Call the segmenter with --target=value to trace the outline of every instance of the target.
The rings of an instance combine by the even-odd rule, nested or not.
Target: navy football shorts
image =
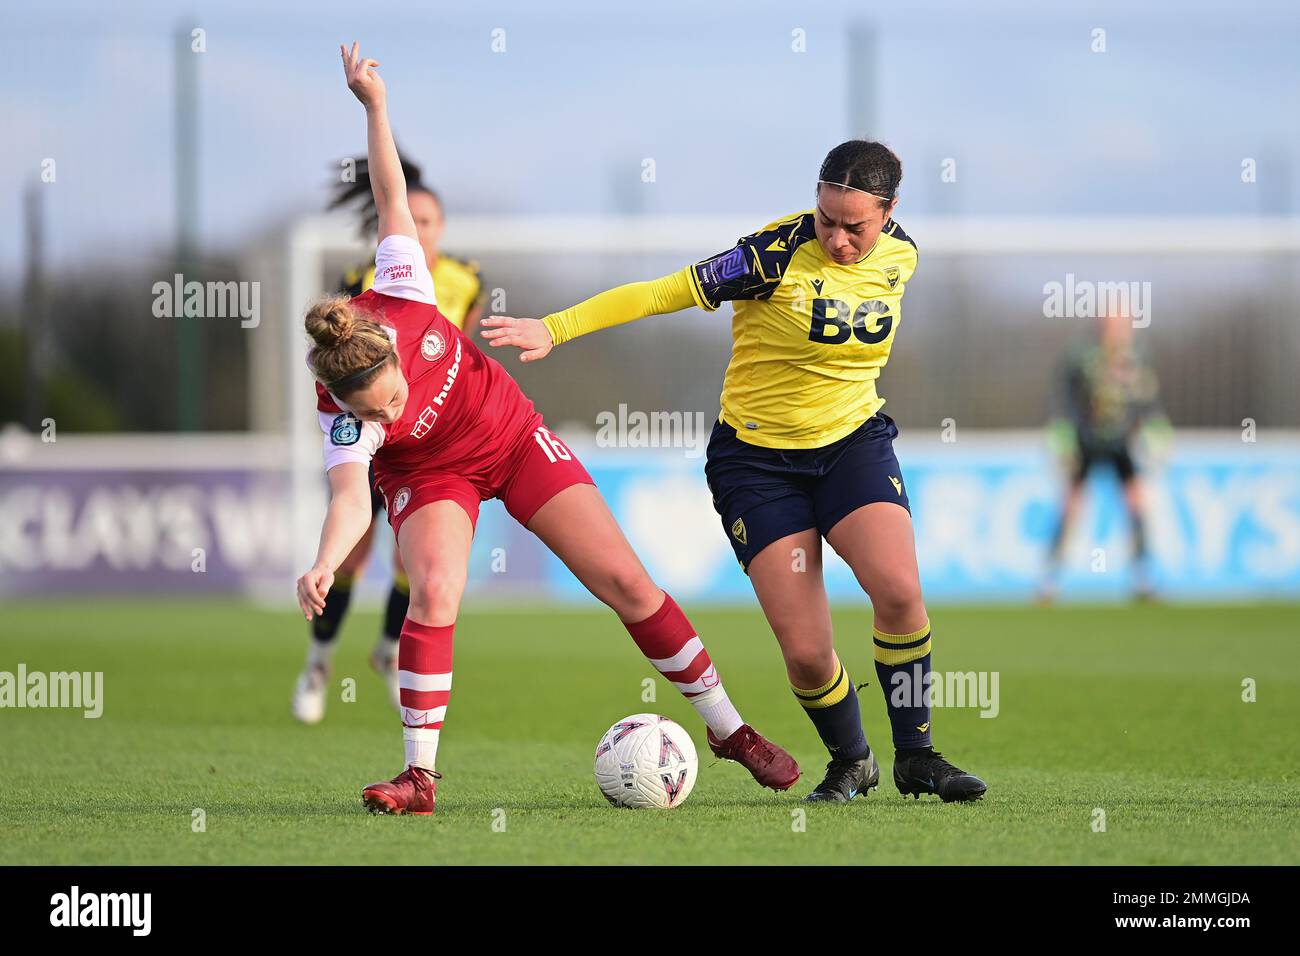
[[[1101,466],[1109,465],[1114,468],[1121,482],[1128,482],[1137,475],[1137,467],[1133,457],[1127,446],[1123,444],[1094,444],[1081,442],[1078,446],[1072,479],[1076,484],[1084,481],[1089,472]]]
[[[893,419],[879,412],[847,436],[830,445],[812,449],[770,449],[746,443],[738,437],[735,429],[720,420],[715,425],[708,445],[705,472],[714,505],[741,567],[747,568],[752,559],[768,545],[787,535],[814,528],[824,537],[842,518],[863,505],[888,501],[911,509],[892,441],[899,433]]]

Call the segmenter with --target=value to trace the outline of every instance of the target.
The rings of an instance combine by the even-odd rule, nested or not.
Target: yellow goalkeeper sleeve
[[[696,305],[691,286],[688,267],[655,280],[630,283],[599,294],[568,309],[545,316],[542,320],[557,345],[584,334],[654,315],[676,312]]]

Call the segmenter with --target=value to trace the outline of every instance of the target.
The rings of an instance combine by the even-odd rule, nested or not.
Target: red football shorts
[[[569,448],[542,424],[523,440],[486,475],[463,475],[443,470],[430,470],[388,479],[385,491],[389,522],[396,536],[405,519],[425,505],[442,500],[454,501],[461,506],[476,526],[481,501],[491,498],[501,499],[510,515],[525,527],[542,506],[562,490],[577,484],[596,484],[585,468]]]

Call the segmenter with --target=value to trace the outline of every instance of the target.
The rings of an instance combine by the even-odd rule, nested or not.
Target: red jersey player
[[[315,344],[307,359],[315,377],[331,495],[315,565],[297,581],[298,602],[308,619],[321,612],[336,569],[365,531],[371,516],[367,470],[371,461],[411,584],[411,603],[399,641],[398,663],[406,768],[396,778],[364,788],[363,803],[374,812],[428,814],[435,807],[436,750],[451,687],[453,630],[464,586],[474,526],[481,500],[500,497],[511,515],[539,537],[601,601],[614,610],[650,663],[689,699],[708,726],[708,742],[717,756],[738,761],[763,785],[783,791],[800,775],[794,759],[742,722],[697,634],[676,603],[649,578],[585,469],[564,443],[544,426],[541,415],[500,365],[483,354],[437,310],[434,287],[408,206],[405,183],[388,121],[384,83],[355,45],[341,49],[348,86],[366,109],[369,168],[380,221],[374,288],[354,298],[331,297],[312,307],[304,323]]]

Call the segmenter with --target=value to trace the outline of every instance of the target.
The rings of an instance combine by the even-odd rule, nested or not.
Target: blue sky
[[[194,2],[187,9],[172,3],[51,3],[7,12],[8,39],[18,42],[0,82],[6,136],[0,139],[0,274],[12,278],[21,267],[20,190],[48,156],[57,161],[57,183],[44,187],[55,262],[165,247],[173,236],[172,34],[180,23],[205,28],[208,51],[200,56],[200,224],[204,249],[219,252],[295,213],[319,209],[335,158],[364,149],[363,113],[343,86],[335,44],[354,36],[383,63],[398,139],[427,169],[455,212],[600,214],[628,201],[650,213],[775,215],[807,205],[819,160],[830,146],[861,131],[850,128],[848,26],[857,23],[875,29],[874,99],[877,131],[905,160],[904,213],[983,215],[1204,215],[1291,211],[1300,203],[1300,137],[1293,104],[1300,102],[1300,16],[1289,3],[1151,3],[1135,14],[1127,4],[919,3],[898,6],[861,3],[554,3],[400,4],[391,10],[357,3]],[[1260,183],[1244,186],[1239,173],[1243,157],[1258,160]],[[941,162],[956,159],[958,183],[940,182]],[[1106,53],[1090,52],[1091,30],[1106,29]],[[641,162],[656,163],[656,183],[640,183]],[[506,53],[491,50],[494,28],[505,29]],[[806,53],[790,49],[796,28],[806,33]]]

